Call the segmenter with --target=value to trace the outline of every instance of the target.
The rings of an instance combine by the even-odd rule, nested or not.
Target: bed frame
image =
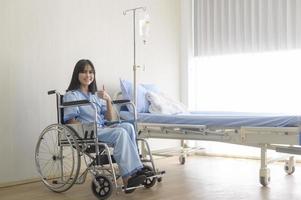
[[[191,140],[198,140],[222,142],[226,143],[243,145],[247,146],[258,147],[261,149],[261,155],[260,157],[261,161],[259,177],[259,181],[263,186],[267,186],[270,181],[270,169],[268,168],[267,153],[267,149],[275,150],[277,152],[301,155],[301,148],[300,144],[301,132],[301,127],[241,127],[231,128],[227,127],[223,128],[206,127],[206,125],[169,124],[151,123],[138,123],[137,124],[139,132],[139,138],[151,138],[168,139]],[[285,172],[290,175],[294,173],[295,169],[295,164],[294,157],[291,155],[285,163]],[[185,163],[185,159],[187,154],[184,147],[182,146],[181,154],[179,158],[182,165]]]

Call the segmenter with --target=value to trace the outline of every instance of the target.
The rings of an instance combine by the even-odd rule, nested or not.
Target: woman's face
[[[79,73],[79,74],[78,78],[81,84],[81,86],[86,87],[88,86],[92,83],[94,79],[94,75],[92,67],[90,65],[86,65],[83,71]]]

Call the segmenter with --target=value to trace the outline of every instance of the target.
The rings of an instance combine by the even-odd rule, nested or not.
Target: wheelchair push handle
[[[49,96],[50,95],[57,93],[56,92],[56,90],[51,90],[47,92]]]

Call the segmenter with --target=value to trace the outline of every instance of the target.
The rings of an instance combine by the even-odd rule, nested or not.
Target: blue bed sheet
[[[297,127],[301,125],[301,116],[293,115],[276,114],[266,113],[258,113],[236,112],[190,112],[192,113],[184,114],[170,115],[160,114],[142,113],[138,113],[138,122],[149,123],[172,124],[200,125],[205,125],[208,127],[239,127],[243,126],[262,127]],[[127,111],[121,111],[120,114],[122,118],[128,120],[133,119],[133,114]]]

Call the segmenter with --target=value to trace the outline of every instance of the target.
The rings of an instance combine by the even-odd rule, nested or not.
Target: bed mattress
[[[149,123],[172,124],[199,125],[205,125],[208,127],[239,127],[243,126],[260,127],[297,127],[301,125],[301,116],[293,115],[278,114],[264,113],[257,113],[235,112],[209,112],[193,112],[182,114],[170,115],[160,114],[142,113],[138,113],[138,123]],[[133,119],[133,113],[126,111],[121,111],[120,116],[122,119],[131,120]]]

